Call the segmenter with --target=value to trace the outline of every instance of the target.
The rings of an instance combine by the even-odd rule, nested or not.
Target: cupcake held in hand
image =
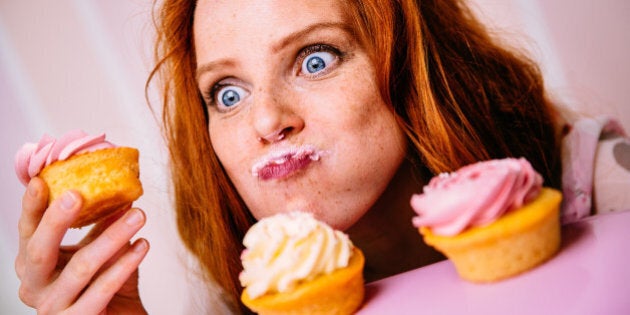
[[[505,158],[507,159],[485,161],[466,166],[453,173],[436,176],[423,189],[423,193],[412,196],[411,205],[417,215],[413,220],[413,225],[418,228],[426,243],[441,251],[452,261],[461,277],[472,282],[489,282],[504,279],[521,273],[533,268],[554,256],[560,246],[560,233],[559,208],[562,196],[558,190],[542,187],[542,178],[525,159]]]
[[[49,191],[49,205],[63,193],[68,190],[75,190],[80,193],[83,199],[83,207],[72,227],[82,227],[107,218],[128,209],[132,203],[144,193],[139,177],[139,153],[137,149],[128,147],[119,147],[105,140],[105,134],[91,136],[80,130],[75,130],[67,133],[57,140],[45,134],[38,143],[25,143],[17,153],[15,159],[15,170],[19,179],[26,186],[32,177],[38,176],[47,184]]]
[[[244,304],[254,311],[261,314],[353,314],[360,306],[364,296],[363,270],[364,260],[362,252],[352,244],[347,235],[317,220],[310,213],[293,212],[279,214],[262,219],[250,228],[244,238],[243,243],[246,247],[241,256],[244,269],[239,277],[244,289],[241,298]]]

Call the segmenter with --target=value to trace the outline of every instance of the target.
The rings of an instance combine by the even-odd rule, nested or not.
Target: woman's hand
[[[72,246],[60,246],[64,235],[78,214],[82,204],[82,199],[78,193],[71,191],[67,192],[47,208],[48,191],[44,182],[38,178],[32,178],[22,201],[22,212],[19,222],[19,250],[15,265],[16,272],[21,282],[19,296],[24,303],[38,310],[38,314],[105,314],[110,313],[141,314],[146,313],[140,301],[137,282],[137,268],[149,249],[147,240],[139,239],[130,245],[130,240],[145,223],[144,213],[138,209],[131,209],[120,217],[96,225],[79,244]]]

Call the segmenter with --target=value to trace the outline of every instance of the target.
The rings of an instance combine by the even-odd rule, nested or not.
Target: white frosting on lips
[[[239,278],[242,286],[247,288],[248,295],[253,299],[266,293],[285,292],[295,287],[300,283],[348,266],[353,246],[347,235],[340,231],[336,231],[326,224],[315,219],[310,213],[298,212],[291,212],[278,214],[261,220],[250,228],[244,238],[243,243],[246,248],[242,253],[241,258],[244,269]]]
[[[274,150],[262,158],[251,167],[251,172],[254,177],[260,177],[261,173],[267,168],[272,168],[275,166],[286,164],[304,159],[308,159],[312,161],[318,161],[320,158],[322,153],[313,146],[309,145],[298,147],[287,147]]]

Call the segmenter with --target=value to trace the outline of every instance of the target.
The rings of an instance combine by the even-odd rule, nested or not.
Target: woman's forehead
[[[195,10],[194,26],[196,33],[201,33],[205,35],[220,34],[229,34],[234,35],[242,33],[256,33],[272,29],[276,33],[281,33],[315,23],[336,23],[347,22],[344,6],[337,0],[200,0]]]
[[[336,0],[232,0],[228,1],[218,0],[200,0],[196,8],[194,23],[194,39],[199,62],[227,57],[235,51],[254,49],[263,49],[272,51],[297,36],[308,33],[309,29],[321,28],[327,26],[347,29],[350,25],[343,4]]]

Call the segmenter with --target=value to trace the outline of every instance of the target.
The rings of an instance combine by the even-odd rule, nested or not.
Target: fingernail
[[[61,205],[63,209],[68,210],[72,209],[76,202],[76,199],[74,195],[70,192],[64,192],[61,199]]]
[[[27,191],[30,196],[32,197],[36,197],[38,192],[37,186],[31,183],[27,186]]]
[[[132,209],[127,212],[125,219],[125,223],[131,226],[138,226],[143,219],[143,215],[140,211],[135,209]]]
[[[143,252],[147,247],[147,245],[146,241],[140,240],[138,240],[134,245],[132,249],[135,252]]]

